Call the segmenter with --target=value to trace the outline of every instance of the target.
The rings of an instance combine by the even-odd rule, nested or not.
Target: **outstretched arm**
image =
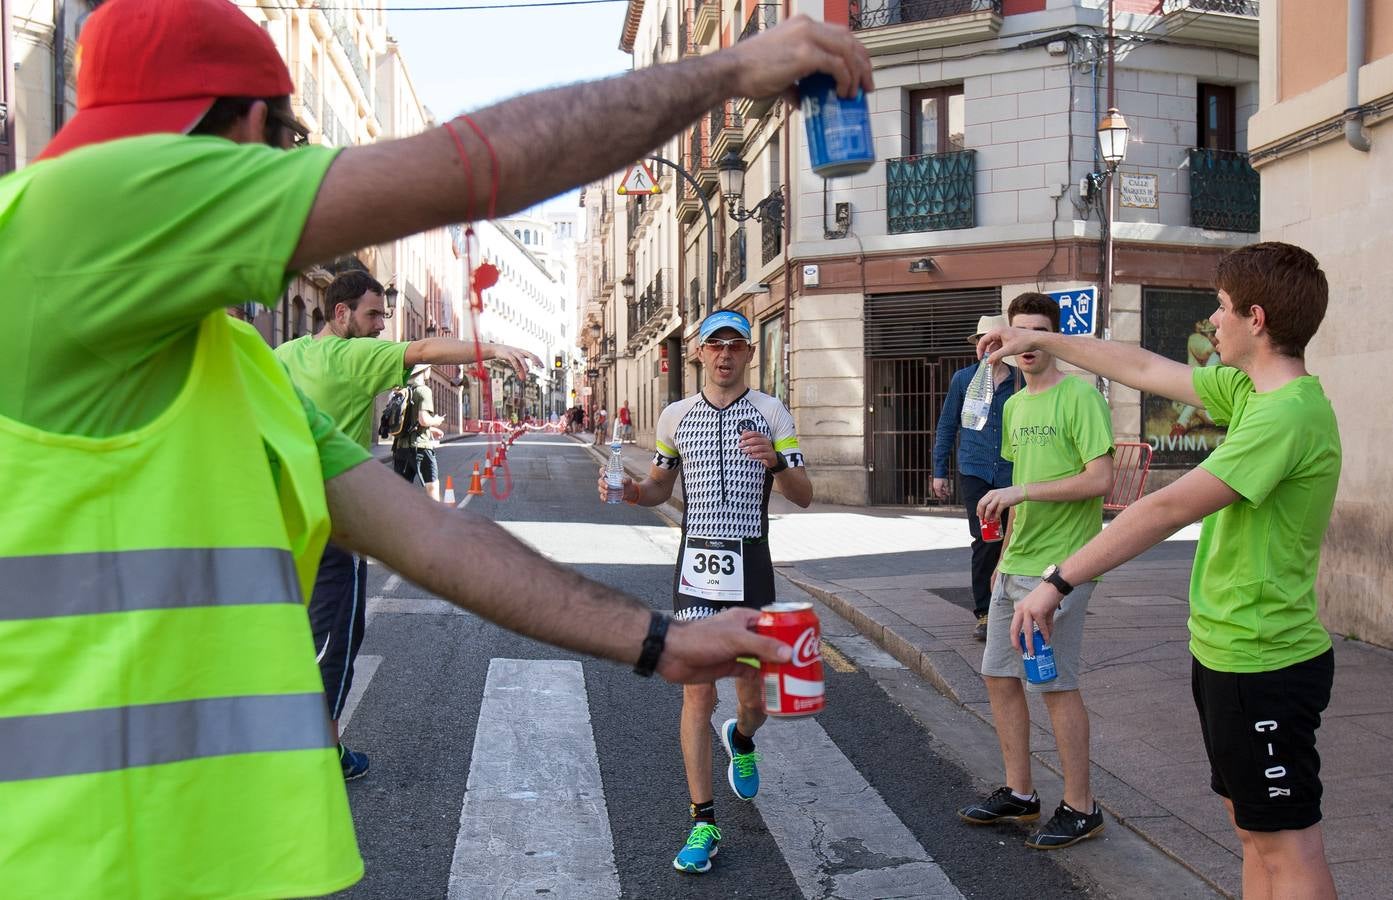
[[[480,358],[474,342],[438,337],[412,340],[405,350],[404,365],[410,368],[420,364],[444,365],[451,364],[471,364]],[[495,359],[506,361],[517,373],[520,378],[526,378],[530,364],[541,368],[541,360],[533,353],[503,344],[491,343],[481,343],[478,349],[482,351],[482,360]]]
[[[820,70],[834,76],[843,97],[872,88],[870,56],[848,29],[798,16],[725,50],[598,81],[543,91],[512,99],[473,113],[471,118],[488,140],[497,159],[495,216],[503,216],[602,177],[643,156],[722,101],[734,96],[767,97],[789,90],[798,79]],[[451,134],[443,126],[406,139],[345,149],[328,170],[289,268],[296,270],[347,252],[447,224],[488,217],[494,172],[489,149],[463,119],[450,123],[469,161],[469,178]]]
[[[442,506],[409,486],[383,466],[365,462],[325,483],[336,542],[382,561],[408,579],[447,600],[515,632],[558,646],[629,664],[637,662],[652,612],[637,600],[545,559],[486,518]],[[738,656],[753,656],[768,661],[788,659],[788,646],[750,632],[758,611],[736,610],[700,622],[671,624],[657,671],[670,681],[696,682],[755,671],[735,661]]]
[[[1042,349],[1060,359],[1113,381],[1150,393],[1181,401],[1192,406],[1204,406],[1193,387],[1191,367],[1138,347],[1082,336],[1067,336],[1056,333],[1013,328],[990,330],[978,342],[979,353],[991,352],[993,364],[1006,356]]]
[[[1183,527],[1239,500],[1240,495],[1219,478],[1203,468],[1194,468],[1170,485],[1133,503],[1098,535],[1060,565],[1060,575],[1068,584],[1077,585],[1093,579],[1132,559]],[[1014,646],[1019,646],[1019,634],[1031,632],[1032,623],[1038,623],[1047,640],[1052,628],[1052,620],[1062,598],[1052,585],[1042,581],[1017,607],[1012,621],[1010,638]]]

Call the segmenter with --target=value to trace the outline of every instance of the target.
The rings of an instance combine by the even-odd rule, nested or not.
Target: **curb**
[[[794,565],[776,565],[783,575],[793,584],[816,598],[844,618],[912,672],[931,684],[938,692],[988,725],[992,725],[988,710],[986,692],[978,673],[965,663],[956,651],[921,648],[834,590],[828,585],[802,573]],[[1236,897],[1230,887],[1216,881],[1212,875],[1165,843],[1160,835],[1140,825],[1154,818],[1134,815],[1099,796],[1106,791],[1112,796],[1137,795],[1137,790],[1091,762],[1090,779],[1096,784],[1095,799],[1115,820],[1186,869],[1223,896]],[[1062,769],[1036,751],[1032,751],[1032,760],[1062,778]]]

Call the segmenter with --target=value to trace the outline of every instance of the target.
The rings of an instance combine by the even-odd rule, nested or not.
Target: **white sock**
[[[1026,802],[1033,801],[1036,797],[1036,794],[1024,795],[1019,793],[1012,789],[1011,793],[1014,798]]]

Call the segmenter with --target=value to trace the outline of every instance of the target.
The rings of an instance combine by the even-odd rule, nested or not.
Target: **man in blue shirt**
[[[981,431],[962,428],[960,422],[966,391],[979,366],[976,362],[953,374],[938,423],[933,451],[933,492],[941,500],[947,500],[951,494],[947,477],[949,459],[959,434],[957,465],[960,483],[959,496],[967,511],[972,551],[971,573],[976,623],[974,638],[985,642],[991,591],[991,578],[999,560],[1006,523],[1002,522],[995,541],[983,541],[976,510],[980,498],[992,489],[1012,486],[1012,464],[1000,456],[1002,415],[1006,400],[1017,390],[1019,377],[1008,364],[999,361],[993,368],[995,390],[988,422]],[[979,321],[976,335],[968,339],[975,344],[981,334],[1006,325],[1003,316],[982,316]]]

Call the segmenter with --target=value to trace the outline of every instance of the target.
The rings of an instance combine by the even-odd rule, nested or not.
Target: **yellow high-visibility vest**
[[[326,894],[359,880],[362,872],[338,758],[329,738],[322,687],[304,604],[329,527],[317,448],[289,379],[255,330],[218,312],[202,322],[188,380],[177,398],[153,422],[127,434],[98,438],[55,434],[0,416],[0,476],[6,521],[0,531],[0,896],[30,898],[288,897]]]

